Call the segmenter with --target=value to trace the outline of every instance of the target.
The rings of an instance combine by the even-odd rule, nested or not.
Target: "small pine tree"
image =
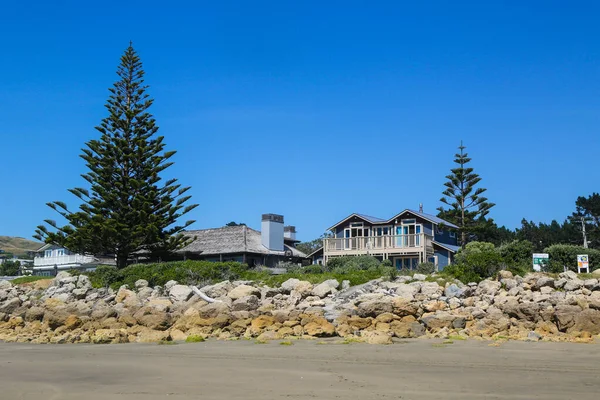
[[[163,182],[159,174],[173,164],[170,160],[176,151],[165,151],[164,136],[156,136],[158,129],[154,118],[148,111],[154,101],[146,93],[147,87],[144,83],[144,71],[139,57],[131,44],[123,54],[117,73],[120,79],[109,89],[110,95],[106,105],[109,114],[96,129],[101,133],[101,138],[87,142],[81,157],[85,160],[88,172],[81,176],[89,183],[90,189],[76,188],[68,190],[82,201],[77,212],[69,211],[66,204],[60,201],[48,203],[49,207],[56,211],[68,221],[67,225],[59,227],[54,220],[45,220],[46,225],[38,226],[35,237],[46,242],[60,245],[77,252],[89,254],[111,254],[115,256],[118,268],[124,268],[133,253],[143,251],[155,260],[189,243],[182,231],[195,221],[188,221],[181,225],[177,225],[178,218],[194,209],[197,205],[184,205],[191,198],[186,193],[190,188],[181,186],[175,178]]]
[[[449,180],[444,185],[446,188],[440,201],[451,208],[445,210],[443,206],[438,208],[439,213],[439,217],[453,223],[459,227],[460,243],[463,248],[470,239],[486,222],[485,218],[489,211],[495,204],[487,201],[489,200],[481,195],[487,190],[484,188],[476,188],[476,186],[481,180],[478,174],[474,173],[472,168],[466,166],[471,160],[465,150],[462,141],[459,147],[460,153],[456,154],[454,162],[459,166],[450,170],[451,174],[445,177]]]

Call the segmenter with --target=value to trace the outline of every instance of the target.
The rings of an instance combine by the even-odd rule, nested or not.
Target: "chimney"
[[[262,214],[261,233],[261,242],[267,249],[275,251],[284,251],[284,218],[282,215],[272,214]]]
[[[296,240],[296,227],[294,226],[284,226],[284,237],[289,239]]]
[[[423,213],[423,205],[421,202],[419,205],[419,213],[423,214],[421,213]]]

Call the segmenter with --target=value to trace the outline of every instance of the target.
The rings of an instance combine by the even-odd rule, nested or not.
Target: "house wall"
[[[435,240],[438,242],[455,246],[458,245],[458,233],[455,234],[455,237],[451,237],[450,234],[451,230],[447,229],[443,229],[442,232],[436,231],[435,234]]]
[[[438,270],[440,271],[450,264],[451,260],[451,254],[448,250],[437,247],[436,247],[434,251],[435,251],[435,255],[437,256],[438,266]]]

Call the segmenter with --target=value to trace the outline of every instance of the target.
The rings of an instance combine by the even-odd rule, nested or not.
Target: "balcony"
[[[433,254],[432,236],[421,233],[421,234],[388,235],[384,236],[374,236],[343,238],[328,238],[324,239],[324,251],[326,255],[347,255],[370,254],[411,254],[422,253]]]
[[[69,255],[46,257],[35,257],[34,262],[34,267],[54,267],[55,265],[59,267],[64,266],[76,266],[93,263],[96,261],[95,257],[83,255],[76,254],[74,255]]]

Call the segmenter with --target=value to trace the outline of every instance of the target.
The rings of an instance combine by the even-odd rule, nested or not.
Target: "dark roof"
[[[452,245],[447,244],[438,242],[437,241],[433,241],[433,244],[443,248],[450,251],[454,253],[457,253],[460,248],[460,246]]]
[[[308,254],[307,257],[311,257],[320,252],[323,253],[323,246],[320,247],[312,252],[313,253]]]
[[[186,231],[185,235],[191,237],[196,237],[194,241],[183,248],[178,252],[190,252],[205,255],[231,254],[234,253],[251,253],[269,255],[280,255],[284,256],[287,250],[291,251],[294,257],[306,258],[306,255],[294,247],[284,243],[284,251],[276,251],[270,250],[262,245],[261,236],[260,232],[245,226],[231,226],[227,227],[200,230]]]
[[[409,209],[406,209],[389,219],[383,219],[362,214],[354,213],[345,218],[328,229],[331,230],[342,223],[346,221],[352,217],[357,217],[362,219],[373,224],[382,224],[389,223],[403,214],[409,212],[418,216],[435,224],[439,225],[443,225],[450,228],[458,229],[458,226],[455,225],[436,216],[429,214]]]

